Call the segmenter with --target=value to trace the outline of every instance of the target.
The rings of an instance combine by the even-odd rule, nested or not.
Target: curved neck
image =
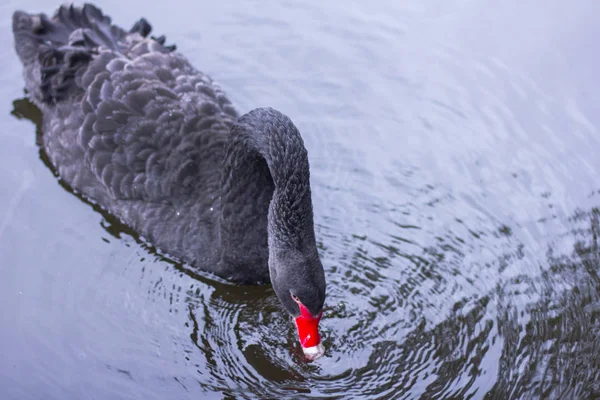
[[[222,255],[222,261],[235,271],[246,270],[268,276],[268,260],[269,250],[293,249],[298,250],[316,249],[311,200],[309,166],[306,150],[299,132],[288,117],[272,109],[256,109],[241,117],[231,130],[231,139],[225,156],[222,189],[220,227]]]

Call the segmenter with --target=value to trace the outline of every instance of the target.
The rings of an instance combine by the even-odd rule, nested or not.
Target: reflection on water
[[[326,356],[316,362],[306,362],[297,344],[294,329],[269,286],[237,286],[167,258],[98,206],[80,198],[55,175],[42,147],[41,114],[27,99],[14,99],[6,130],[0,156],[9,167],[0,172],[0,185],[9,196],[0,198],[0,252],[0,299],[5,308],[0,330],[0,397],[5,398],[152,398],[471,398],[475,399],[590,398],[600,397],[600,322],[599,242],[600,227],[597,124],[588,115],[594,101],[570,92],[558,97],[555,87],[527,71],[528,64],[507,55],[508,63],[478,55],[478,43],[470,50],[460,47],[461,29],[477,29],[486,1],[455,1],[455,7],[387,6],[377,12],[358,5],[346,7],[288,2],[273,4],[272,17],[254,15],[259,8],[233,12],[235,6],[222,2],[218,21],[204,20],[199,40],[190,20],[171,25],[167,31],[181,36],[180,48],[223,83],[242,110],[268,103],[289,112],[302,130],[310,155],[317,238],[328,281],[328,296],[322,324]],[[5,75],[14,77],[10,99],[21,94],[17,65]],[[579,75],[562,73],[559,78],[580,88]],[[452,42],[432,36],[438,32],[453,31]],[[26,118],[37,126],[36,141],[30,125],[18,122]],[[249,41],[248,29],[262,39]],[[555,66],[538,72],[547,78]],[[119,8],[104,6],[113,15]],[[500,6],[497,16],[509,12]]]

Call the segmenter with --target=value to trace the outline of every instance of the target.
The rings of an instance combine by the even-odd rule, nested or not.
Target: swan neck
[[[237,258],[255,259],[266,267],[269,249],[293,248],[300,250],[307,248],[317,248],[315,243],[308,157],[300,134],[289,118],[272,109],[257,109],[241,117],[231,130],[231,139],[226,152],[222,190],[221,240],[225,259],[233,255]]]

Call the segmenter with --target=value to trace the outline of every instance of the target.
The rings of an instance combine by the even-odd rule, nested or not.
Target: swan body
[[[317,327],[325,297],[325,277],[316,247],[311,199],[308,157],[299,131],[287,116],[271,108],[259,108],[239,117],[223,90],[209,77],[196,69],[162,37],[148,37],[152,27],[142,18],[128,31],[119,28],[95,6],[87,4],[82,7],[61,6],[52,17],[16,11],[13,17],[15,47],[24,67],[25,84],[30,97],[43,113],[43,146],[63,181],[103,207],[163,251],[194,266],[240,283],[271,282],[282,304],[295,319],[299,332],[311,331],[300,338],[309,358],[322,353]]]

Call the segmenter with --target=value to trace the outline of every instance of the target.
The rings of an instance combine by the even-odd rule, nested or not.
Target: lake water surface
[[[118,24],[128,28],[143,15],[199,68],[221,83],[240,112],[271,105],[289,115],[302,132],[309,152],[317,239],[329,286],[322,327],[327,356],[313,363],[304,362],[293,327],[270,287],[236,286],[162,257],[125,227],[75,196],[54,174],[37,144],[43,131],[35,134],[39,113],[24,97],[21,67],[13,49],[10,18],[14,9],[51,13],[58,4],[47,0],[4,0],[0,10],[0,399],[184,399],[215,398],[473,399],[594,398],[600,396],[600,84],[600,3],[594,0],[563,1],[423,0],[395,1],[165,1],[150,7],[147,0],[103,0],[98,3]]]

